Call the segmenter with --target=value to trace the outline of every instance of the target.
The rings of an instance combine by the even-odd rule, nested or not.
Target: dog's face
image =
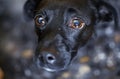
[[[37,3],[34,3],[34,15],[31,17],[34,17],[35,26],[37,35],[38,35],[38,44],[35,55],[36,62],[39,68],[40,67],[41,67],[49,71],[57,71],[66,69],[66,68],[70,63],[74,57],[77,53],[77,50],[84,45],[85,45],[88,40],[91,36],[93,31],[93,29],[95,22],[95,14],[92,7],[91,6],[89,0],[40,0],[37,1]],[[28,0],[29,6],[30,4]],[[35,6],[36,5],[38,6]]]

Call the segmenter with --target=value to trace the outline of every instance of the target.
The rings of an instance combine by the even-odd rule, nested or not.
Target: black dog
[[[92,35],[95,29],[94,28],[95,25],[99,22],[105,22],[114,21],[116,25],[117,21],[116,15],[117,17],[117,15],[114,8],[112,6],[105,2],[101,0],[27,0],[27,1],[24,8],[25,13],[30,19],[34,19],[36,31],[37,34],[39,39],[38,40],[38,46],[36,50],[35,56],[36,62],[38,67],[41,67],[49,71],[58,71],[66,69],[66,68],[70,63],[74,57],[75,56],[76,56],[78,49],[79,49],[86,44],[89,39]]]

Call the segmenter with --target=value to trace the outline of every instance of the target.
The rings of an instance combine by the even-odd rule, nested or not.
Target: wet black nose
[[[41,62],[50,64],[54,64],[56,60],[56,58],[53,54],[47,53],[40,55],[39,59]]]

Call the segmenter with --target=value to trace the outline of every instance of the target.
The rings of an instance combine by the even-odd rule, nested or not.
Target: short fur
[[[24,12],[26,16],[30,19],[34,19],[35,16],[40,15],[47,17],[47,23],[42,30],[41,28],[40,28],[35,25],[37,36],[38,34],[38,45],[36,49],[35,56],[35,62],[36,62],[38,67],[41,67],[49,71],[58,71],[66,69],[74,57],[75,56],[76,56],[78,49],[79,49],[86,44],[91,37],[94,32],[94,28],[96,24],[102,21],[103,22],[107,22],[114,21],[114,23],[116,27],[114,28],[117,28],[118,19],[117,18],[117,13],[113,6],[101,0],[27,0],[27,1],[24,7]],[[74,29],[70,28],[67,24],[70,19],[71,19],[73,16],[82,18],[82,19],[85,23],[86,24],[84,28],[80,29]],[[50,59],[48,60],[55,60],[54,63],[49,63],[45,57],[49,55],[52,55]]]

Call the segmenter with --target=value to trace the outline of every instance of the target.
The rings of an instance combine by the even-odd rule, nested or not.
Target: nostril
[[[50,56],[49,55],[48,60],[54,60],[54,58]]]
[[[49,64],[52,64],[56,61],[55,56],[54,56],[50,54],[48,54],[46,58],[48,59],[46,59]]]

